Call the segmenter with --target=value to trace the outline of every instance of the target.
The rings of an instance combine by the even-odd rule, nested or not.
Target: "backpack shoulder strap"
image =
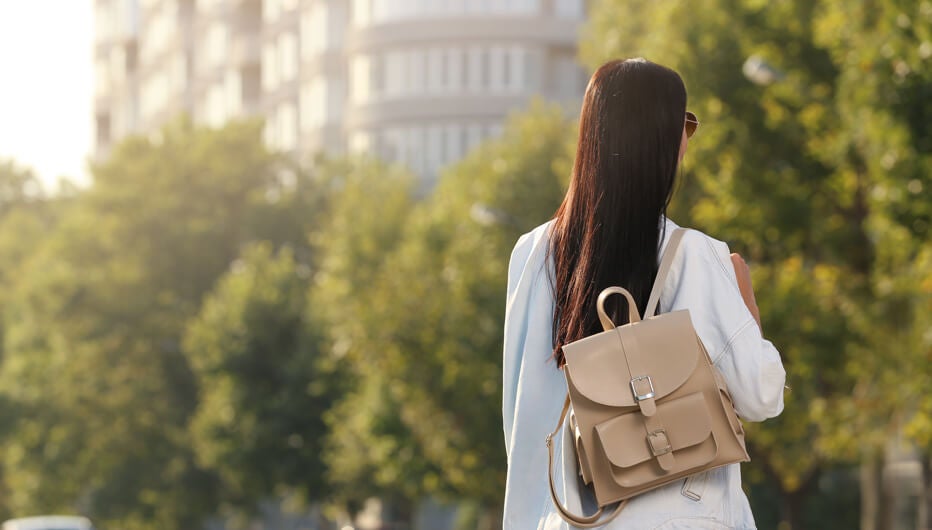
[[[664,285],[666,277],[670,269],[677,250],[684,234],[688,229],[680,227],[675,229],[672,233],[662,258],[648,301],[643,317],[644,319],[654,315],[659,301],[660,295]]]

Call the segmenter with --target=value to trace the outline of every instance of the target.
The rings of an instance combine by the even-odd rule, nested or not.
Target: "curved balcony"
[[[538,15],[518,16],[504,16],[479,15],[470,17],[418,19],[406,19],[353,28],[350,33],[347,51],[351,54],[381,50],[387,47],[427,43],[470,43],[488,41],[517,42],[550,46],[575,48],[581,23],[577,20]]]
[[[362,130],[402,123],[442,122],[464,120],[500,120],[510,112],[521,109],[527,104],[528,98],[526,94],[507,94],[495,95],[470,93],[458,95],[415,96],[404,98],[377,100],[349,105],[345,124],[349,130]]]

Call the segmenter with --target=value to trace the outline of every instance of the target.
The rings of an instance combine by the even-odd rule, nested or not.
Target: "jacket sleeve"
[[[665,305],[663,294],[660,301],[663,311],[688,308],[694,325],[714,364],[725,380],[739,416],[746,421],[760,421],[780,415],[784,406],[783,395],[785,373],[779,353],[772,343],[763,337],[760,329],[741,296],[727,245],[692,229],[685,236],[664,289],[664,294],[670,292],[670,299]]]
[[[523,360],[523,350],[526,339],[526,327],[523,321],[523,315],[527,310],[523,294],[519,296],[518,290],[523,270],[531,249],[531,237],[526,233],[517,242],[512,252],[509,263],[506,298],[503,355],[503,399],[502,403],[503,425],[506,451],[510,453],[518,390],[518,382]]]

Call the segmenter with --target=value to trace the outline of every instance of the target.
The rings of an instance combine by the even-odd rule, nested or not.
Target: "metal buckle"
[[[651,449],[653,456],[660,456],[672,452],[672,447],[668,437],[664,429],[658,429],[648,433],[648,443]],[[660,442],[666,444],[663,446],[658,448],[653,441],[662,438]]]
[[[636,402],[639,401],[653,398],[655,397],[654,388],[650,376],[645,375],[632,378],[629,383]],[[639,394],[636,386],[636,382],[646,380],[649,387],[649,392],[643,394]]]

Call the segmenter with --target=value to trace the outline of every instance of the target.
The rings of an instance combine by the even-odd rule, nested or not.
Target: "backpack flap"
[[[609,407],[639,407],[647,415],[652,415],[654,402],[672,393],[686,382],[695,369],[701,353],[688,310],[681,310],[652,317],[633,325],[627,324],[563,346],[567,376],[579,394],[592,402]]]
[[[712,461],[717,453],[717,445],[713,435],[712,421],[703,393],[697,392],[680,398],[660,403],[652,420],[655,424],[648,427],[643,416],[638,409],[612,418],[595,426],[597,443],[612,465],[612,473],[617,483],[625,487],[636,487],[673,474],[685,472],[702,466]]]

